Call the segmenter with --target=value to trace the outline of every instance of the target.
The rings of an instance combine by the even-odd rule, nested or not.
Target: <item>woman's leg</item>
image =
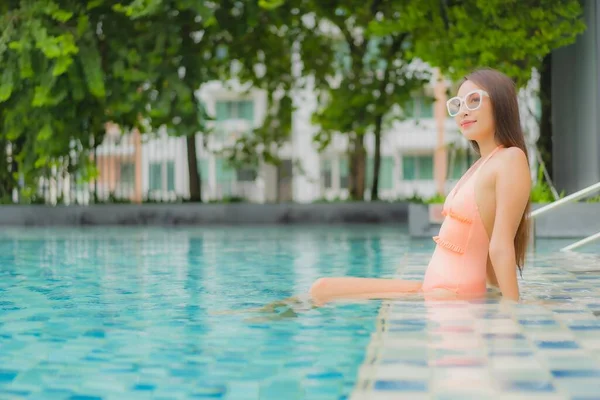
[[[415,293],[421,291],[422,282],[394,279],[363,278],[347,277],[341,277],[337,278],[319,278],[313,285],[310,290],[310,294],[315,304],[321,305],[333,300],[340,299],[369,299],[398,298],[410,293]]]

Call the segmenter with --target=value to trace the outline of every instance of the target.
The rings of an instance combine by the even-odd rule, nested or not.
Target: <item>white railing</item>
[[[535,242],[535,218],[552,210],[560,207],[564,205],[588,196],[600,190],[600,182],[598,182],[570,195],[558,200],[557,200],[530,213],[530,216],[533,220],[533,238]],[[569,251],[594,241],[600,239],[600,232],[599,232],[572,244],[561,249],[561,251]]]

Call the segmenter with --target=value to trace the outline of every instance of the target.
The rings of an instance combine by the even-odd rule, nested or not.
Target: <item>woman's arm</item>
[[[530,195],[531,181],[528,162],[524,152],[517,148],[512,147],[505,150],[503,155],[502,166],[496,176],[495,194],[496,198],[496,212],[490,245],[489,254],[499,286],[503,296],[516,301],[520,298],[517,280],[517,266],[514,243],[515,236]]]

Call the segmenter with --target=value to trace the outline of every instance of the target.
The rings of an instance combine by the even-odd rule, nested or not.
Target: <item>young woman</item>
[[[356,278],[352,277],[319,278],[309,291],[313,302],[318,305],[337,299],[374,299],[402,297],[409,293],[423,292],[426,296],[458,298],[481,296],[486,293],[488,283],[501,291],[503,297],[516,301],[520,298],[516,270],[523,267],[526,249],[529,239],[529,202],[531,182],[527,151],[520,121],[516,89],[511,79],[496,70],[482,69],[467,76],[460,86],[457,96],[447,101],[448,113],[454,118],[462,133],[471,143],[480,158],[463,176],[447,197],[443,210],[445,217],[438,236],[433,237],[436,247],[427,269],[423,282],[389,279]]]

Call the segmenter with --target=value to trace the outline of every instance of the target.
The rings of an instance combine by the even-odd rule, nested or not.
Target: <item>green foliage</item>
[[[434,194],[436,195],[426,198],[421,196],[415,193],[411,197],[407,198],[401,198],[396,201],[405,202],[420,204],[443,204],[447,198],[445,196],[438,194]]]
[[[445,202],[446,198],[445,196],[438,194],[435,195],[427,199],[425,199],[424,203],[427,204],[440,204]]]
[[[460,79],[473,69],[486,66],[501,70],[515,79],[519,85],[525,84],[530,77],[532,68],[540,68],[543,57],[554,49],[573,43],[576,37],[586,29],[582,17],[582,7],[579,0],[550,0],[542,2],[535,0],[479,0],[457,1],[420,0],[409,7],[403,18],[395,18],[386,14],[387,19],[383,21],[383,26],[391,30],[401,28],[408,29],[413,33],[414,43],[411,54],[435,66],[440,67],[443,72],[454,79]]]
[[[600,203],[600,195],[595,196],[591,197],[590,197],[585,200],[586,203]]]
[[[533,203],[550,203],[559,199],[555,199],[550,187],[544,178],[543,169],[541,164],[538,169],[538,172],[536,181],[532,188],[530,196],[530,201]],[[559,196],[559,198],[564,198],[564,193],[563,191]]]
[[[10,148],[11,165],[0,169],[0,192],[9,193],[16,185],[16,179],[22,179],[21,195],[23,199],[35,195],[39,179],[54,167],[63,168],[72,174],[76,173],[83,181],[91,179],[96,173],[89,156],[94,146],[102,141],[106,123],[112,121],[121,125],[125,130],[139,124],[138,114],[144,104],[143,93],[137,90],[148,78],[147,74],[134,72],[141,71],[143,60],[129,55],[145,51],[144,37],[128,18],[112,11],[110,5],[116,2],[107,0],[88,3],[74,0],[5,2],[0,6],[2,33],[0,40],[0,113],[0,158],[6,158]]]
[[[364,134],[409,114],[397,111],[430,77],[408,66],[418,58],[440,68],[452,77],[459,77],[476,67],[485,65],[501,69],[522,83],[550,50],[570,43],[585,28],[580,19],[581,6],[578,0],[475,0],[455,1],[423,0],[361,2],[357,0],[318,1],[314,0],[207,1],[193,0],[33,0],[0,2],[0,198],[9,198],[13,188],[20,186],[22,195],[33,199],[41,178],[54,168],[78,175],[82,183],[98,175],[90,156],[95,146],[102,142],[107,122],[118,124],[124,132],[136,127],[146,133],[164,125],[170,134],[184,136],[202,132],[208,135],[210,118],[195,93],[204,83],[233,80],[267,91],[268,109],[264,123],[241,138],[227,153],[233,165],[257,165],[262,162],[278,164],[278,150],[291,136],[293,107],[292,91],[316,88],[321,101],[313,120],[323,128],[315,140],[325,148],[334,132],[347,133],[361,141]]]

